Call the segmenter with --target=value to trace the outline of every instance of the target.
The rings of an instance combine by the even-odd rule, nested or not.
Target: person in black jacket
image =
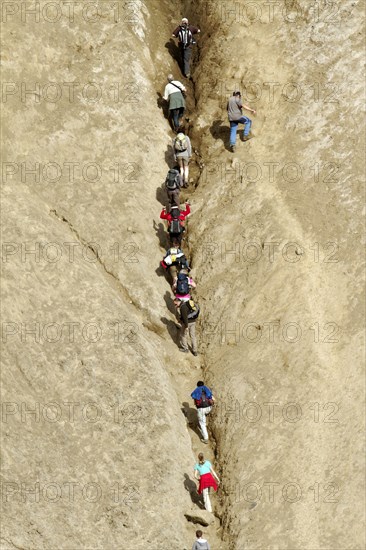
[[[192,47],[195,42],[193,35],[201,32],[199,28],[189,24],[187,18],[183,18],[179,26],[173,31],[172,36],[174,38],[178,38],[179,46],[181,51],[182,63],[182,69],[183,73],[186,78],[190,78],[190,61],[192,53]]]

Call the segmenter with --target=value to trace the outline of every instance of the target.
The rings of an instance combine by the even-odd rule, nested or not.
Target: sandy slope
[[[40,102],[11,89],[2,109],[10,122],[4,136],[6,169],[3,196],[5,259],[3,263],[3,402],[3,483],[9,499],[3,499],[3,548],[189,548],[195,528],[184,516],[199,511],[189,496],[195,454],[201,449],[197,434],[187,426],[183,410],[202,366],[219,399],[214,426],[216,449],[207,449],[225,482],[215,503],[224,527],[218,532],[218,520],[205,530],[214,548],[362,548],[360,524],[363,507],[361,437],[362,294],[361,233],[360,223],[362,158],[358,150],[362,138],[359,64],[362,15],[357,2],[342,3],[342,45],[331,13],[322,10],[316,23],[306,6],[295,24],[278,17],[260,22],[250,23],[241,10],[235,23],[222,11],[224,3],[150,1],[147,7],[117,13],[99,1],[101,16],[93,22],[76,11],[74,24],[64,17],[57,23],[24,24],[15,16],[3,27],[3,36],[12,46],[4,55],[3,81],[41,85]],[[199,186],[191,196],[194,212],[189,223],[189,243],[203,316],[200,325],[200,359],[179,357],[168,283],[155,272],[165,244],[158,216],[163,197],[160,188],[171,159],[170,132],[158,102],[167,72],[177,71],[165,41],[182,10],[203,29],[191,93],[189,108],[197,164],[191,172]],[[249,81],[248,102],[258,107],[252,142],[240,143],[234,156],[226,150],[228,134],[224,105],[229,92]],[[28,169],[40,162],[40,181],[21,170],[23,162]],[[40,482],[39,502],[25,492]],[[39,402],[40,417],[25,414]],[[80,82],[71,101],[70,82]],[[62,88],[62,97],[53,102],[48,99]],[[291,2],[289,19],[301,5]],[[35,244],[40,256],[26,254]],[[41,336],[25,333],[35,327]],[[95,89],[103,95],[93,102]],[[50,81],[59,86],[44,89]]]

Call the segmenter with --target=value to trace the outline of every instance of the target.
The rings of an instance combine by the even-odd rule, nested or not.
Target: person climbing
[[[251,128],[252,122],[248,117],[242,115],[242,110],[243,108],[255,114],[257,114],[255,110],[246,105],[242,104],[240,91],[235,91],[228,101],[227,106],[228,117],[230,124],[230,148],[233,153],[235,150],[237,129],[239,124],[244,124],[243,135],[243,141],[246,141],[250,139],[249,134]]]
[[[167,250],[165,255],[163,259],[160,263],[163,268],[168,271],[170,275],[172,280],[173,285],[177,277],[177,273],[183,269],[190,270],[189,264],[184,253],[178,246],[177,241],[173,241],[173,246]]]
[[[192,150],[190,138],[184,133],[180,131],[172,141],[174,156],[174,160],[179,163],[180,170],[180,174],[182,182],[184,187],[188,187],[189,179],[189,162],[192,156]]]
[[[180,125],[180,119],[183,115],[185,110],[185,100],[184,96],[186,89],[180,81],[174,80],[173,75],[169,74],[167,78],[168,82],[165,88],[164,94],[163,96],[164,100],[169,101],[169,109],[170,117],[173,121],[173,126],[176,133],[179,129]]]
[[[193,543],[192,550],[210,550],[210,546],[208,541],[204,538],[203,537],[203,533],[201,530],[197,530],[196,533],[197,540]]]
[[[210,389],[206,386],[205,386],[203,381],[198,381],[196,389],[191,393],[191,396],[194,400],[197,411],[198,421],[203,438],[200,440],[207,445],[209,439],[207,430],[206,421],[206,415],[210,413],[215,400],[213,395]]]
[[[188,270],[183,267],[179,273],[174,281],[173,280],[172,290],[175,295],[174,303],[176,307],[180,307],[181,303],[191,299],[190,290],[196,288],[196,284],[192,278],[188,276]]]
[[[184,353],[188,353],[189,350],[187,342],[187,330],[190,336],[192,347],[192,353],[194,356],[198,356],[196,335],[195,328],[195,324],[200,312],[199,305],[191,299],[186,300],[180,301],[180,307],[179,309],[181,325],[180,332],[180,346],[179,350]]]
[[[183,185],[183,181],[182,177],[179,171],[175,168],[173,168],[168,171],[167,177],[166,175],[165,185],[168,197],[168,203],[169,211],[173,205],[174,206],[180,207],[180,190]]]
[[[173,31],[172,36],[174,38],[178,38],[178,42],[181,54],[182,64],[182,72],[186,78],[190,78],[190,61],[192,53],[192,46],[196,43],[193,37],[193,35],[200,33],[200,28],[190,25],[187,18],[183,18],[179,26]]]
[[[163,208],[159,218],[168,220],[168,234],[172,244],[175,239],[180,246],[182,238],[185,228],[185,221],[186,217],[190,214],[190,205],[188,200],[185,205],[185,210],[180,210],[179,206],[172,206],[169,213],[166,209],[167,208]]]
[[[198,494],[203,494],[203,498],[205,507],[208,512],[212,512],[212,509],[209,494],[209,488],[213,487],[216,492],[220,481],[217,475],[213,469],[210,461],[204,459],[203,453],[198,453],[198,462],[194,467],[194,473],[195,479],[199,480]],[[199,474],[199,477],[196,475]]]

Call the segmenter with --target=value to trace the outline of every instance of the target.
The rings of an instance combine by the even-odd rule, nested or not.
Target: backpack
[[[179,273],[178,275],[176,287],[176,294],[179,295],[183,296],[184,295],[189,294],[190,289],[189,288],[189,279],[187,275],[182,273]]]
[[[189,321],[196,320],[198,317],[200,312],[200,308],[198,304],[197,304],[192,300],[188,300],[187,304],[189,311],[187,316]]]
[[[201,397],[200,399],[195,399],[195,404],[197,408],[202,408],[209,407],[214,405],[214,401],[206,396],[206,394],[204,390],[202,390]]]
[[[180,187],[180,175],[178,170],[174,169],[170,169],[167,174],[165,182],[166,186],[167,189],[172,190],[179,189]]]
[[[178,34],[178,38],[179,42],[183,44],[185,48],[186,47],[193,43],[193,37],[192,33],[189,28],[190,27],[183,27],[181,26]]]
[[[170,224],[168,230],[169,234],[179,235],[184,232],[185,228],[181,225],[181,223],[179,219],[173,219]]]
[[[184,133],[179,133],[176,137],[174,141],[174,147],[176,151],[182,152],[186,151],[188,147],[188,143],[187,138]]]

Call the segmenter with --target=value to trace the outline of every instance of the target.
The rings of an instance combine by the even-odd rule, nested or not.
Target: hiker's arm
[[[199,477],[197,476],[198,472],[198,470],[194,470],[194,476],[196,480],[199,480]]]
[[[243,108],[253,113],[254,114],[256,114],[256,110],[253,109],[246,105],[242,105],[242,109]]]
[[[187,150],[189,158],[190,157],[192,156],[192,151],[191,142],[189,138],[188,139],[188,145]]]
[[[200,29],[199,28],[194,26],[190,26],[189,28],[192,34],[195,34],[200,33]]]
[[[160,217],[162,219],[168,219],[168,214],[167,214],[165,209],[164,208],[161,212]]]
[[[213,469],[212,467],[210,468],[211,472],[216,479],[219,484],[220,482],[220,481],[217,475]]]
[[[179,31],[180,26],[179,28],[179,26],[173,31],[172,36],[172,37],[177,38]]]
[[[190,285],[193,289],[196,288],[196,283],[192,280],[194,279],[191,279],[190,284]]]
[[[186,208],[183,214],[185,215],[183,216],[187,216],[189,215],[191,211],[190,210],[190,204],[188,203],[186,203]]]
[[[187,310],[188,309],[184,308],[180,310],[181,319],[182,323],[185,327],[186,329],[188,326],[188,315]]]
[[[173,137],[172,141],[172,145],[173,151],[174,161],[177,161],[175,146],[175,140]]]

